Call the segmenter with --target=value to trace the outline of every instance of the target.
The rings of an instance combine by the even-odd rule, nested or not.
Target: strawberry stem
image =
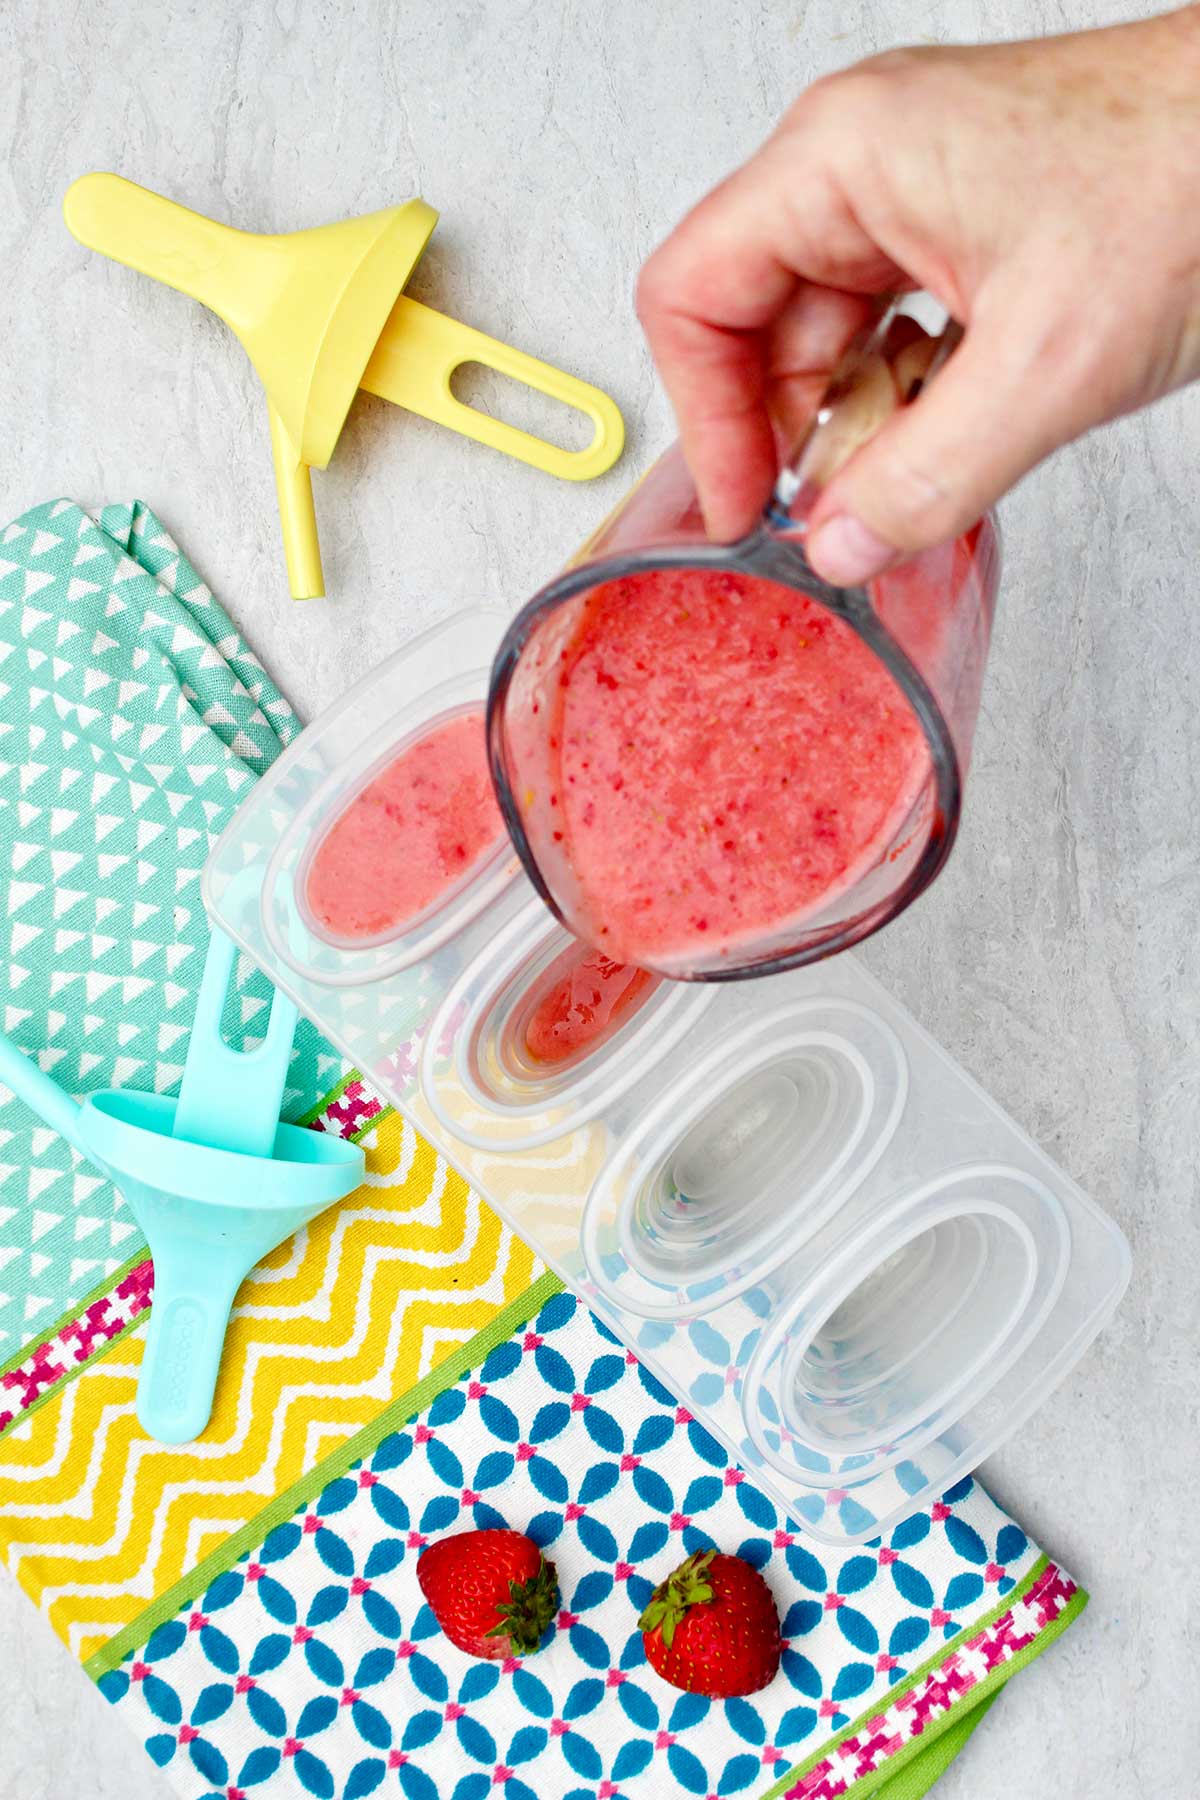
[[[497,1605],[498,1621],[485,1635],[489,1637],[508,1637],[513,1654],[528,1655],[538,1650],[542,1637],[558,1610],[559,1592],[555,1565],[542,1556],[536,1573],[523,1582],[509,1581],[509,1602]]]
[[[710,1550],[692,1554],[670,1574],[657,1588],[638,1621],[639,1630],[650,1631],[661,1626],[662,1641],[668,1650],[671,1646],[676,1628],[692,1606],[708,1603],[713,1599],[713,1590],[707,1578],[707,1571],[716,1553]]]

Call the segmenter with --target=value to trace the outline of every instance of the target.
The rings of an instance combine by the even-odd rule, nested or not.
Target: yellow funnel
[[[251,234],[220,224],[112,174],[94,173],[75,181],[64,199],[65,222],[80,242],[200,300],[226,322],[241,340],[265,388],[289,581],[295,599],[315,597],[324,592],[309,469],[326,467],[359,386],[562,478],[586,480],[611,468],[623,447],[623,423],[614,402],[598,389],[401,295],[439,217],[421,199],[352,220],[288,234]],[[458,401],[449,390],[454,370],[465,362],[481,362],[586,414],[594,424],[593,440],[585,450],[570,452]]]

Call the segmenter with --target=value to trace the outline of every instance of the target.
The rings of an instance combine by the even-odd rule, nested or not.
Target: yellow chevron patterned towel
[[[368,1186],[257,1269],[241,1296],[212,1426],[199,1450],[170,1451],[141,1440],[131,1407],[152,1275],[144,1243],[119,1193],[0,1088],[0,1536],[10,1568],[77,1654],[86,1659],[269,1500],[477,1331],[537,1274],[531,1257],[395,1118],[380,1122],[370,1142]],[[206,853],[245,788],[298,729],[293,713],[161,523],[143,506],[108,507],[98,521],[62,500],[34,509],[0,533],[0,918],[5,921],[4,1030],[72,1092],[125,1083],[168,1093],[177,1088],[207,933],[198,884]],[[346,1133],[362,1129],[380,1109],[305,1021],[298,1030],[284,1112],[301,1118],[326,1096],[325,1123]],[[243,1044],[262,1029],[269,989],[257,973],[243,970],[236,1005]]]
[[[133,1405],[154,1271],[120,1195],[0,1089],[0,1557],[187,1800],[358,1799],[377,1790],[437,1800],[649,1800],[660,1792],[825,1798],[849,1790],[911,1800],[937,1778],[1005,1681],[1077,1616],[1085,1596],[969,1479],[878,1547],[822,1562],[690,1417],[560,1286],[408,1125],[389,1113],[307,1025],[296,1036],[287,1115],[361,1139],[368,1155],[365,1185],[260,1264],[239,1293],[211,1424],[197,1445],[162,1447],[140,1432]],[[122,1083],[169,1093],[178,1083],[207,933],[197,887],[206,852],[245,788],[297,728],[291,711],[157,519],[141,506],[109,508],[97,522],[66,500],[35,509],[0,534],[0,912],[4,1029],[72,1092]],[[717,1707],[662,1687],[645,1667],[635,1617],[664,1565],[713,1540],[756,1561],[773,1584],[788,1642],[782,1674],[761,1697]],[[554,1545],[564,1601],[551,1646],[535,1660],[473,1665],[438,1639],[411,1574],[421,1544],[441,1530],[505,1522]],[[243,970],[235,1009],[243,1043],[261,1031],[268,990]]]

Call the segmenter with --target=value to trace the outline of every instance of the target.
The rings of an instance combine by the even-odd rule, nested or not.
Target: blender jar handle
[[[802,532],[815,499],[850,458],[900,408],[911,403],[941,369],[963,337],[962,326],[950,317],[936,335],[926,334],[915,321],[899,311],[900,302],[894,298],[885,301],[849,345],[812,420],[783,465],[768,512],[768,521],[777,528]]]

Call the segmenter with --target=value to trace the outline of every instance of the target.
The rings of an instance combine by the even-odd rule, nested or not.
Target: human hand
[[[864,297],[911,287],[929,289],[967,329],[964,340],[938,379],[850,459],[825,490],[810,516],[807,550],[816,571],[837,585],[859,584],[912,552],[955,536],[1056,446],[1200,376],[1200,220],[1195,171],[1200,165],[1200,6],[1128,26],[1027,43],[890,52],[820,81],[803,93],[762,149],[695,208],[642,269],[637,310],[679,419],[682,443],[713,538],[735,539],[754,525],[789,446],[871,303]]]

